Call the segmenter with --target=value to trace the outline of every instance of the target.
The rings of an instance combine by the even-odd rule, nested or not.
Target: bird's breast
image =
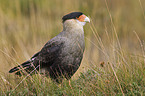
[[[85,44],[84,39],[81,39],[77,38],[73,40],[72,39],[67,41],[66,42],[64,45],[64,46],[61,52],[63,55],[60,57],[65,58],[67,58],[64,60],[68,60],[66,59],[72,57],[70,58],[74,59],[78,57],[82,56],[85,48]]]

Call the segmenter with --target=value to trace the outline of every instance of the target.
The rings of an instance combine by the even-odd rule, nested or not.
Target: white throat
[[[78,30],[80,30],[80,28],[83,32],[83,26],[84,26],[86,22],[80,22],[79,20],[75,20],[72,19],[65,21],[63,25],[63,30],[75,30],[73,29]]]
[[[87,23],[86,22],[82,22],[78,20],[77,19],[78,24],[79,24],[83,26]]]

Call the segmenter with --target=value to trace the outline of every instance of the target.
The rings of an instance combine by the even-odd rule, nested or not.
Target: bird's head
[[[62,19],[63,23],[66,23],[70,25],[71,24],[73,24],[83,26],[87,23],[85,22],[90,22],[90,19],[85,15],[81,12],[73,12],[71,13],[70,13],[64,16],[63,17]]]

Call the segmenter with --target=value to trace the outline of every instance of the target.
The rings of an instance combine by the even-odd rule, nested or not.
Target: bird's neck
[[[77,47],[80,51],[80,47],[81,48],[83,52],[84,50],[85,42],[84,44],[85,40],[84,42],[84,34],[83,25],[80,24],[76,21],[70,21],[68,20],[64,22],[63,27],[63,32],[60,33],[61,36],[64,37],[68,38],[69,42],[70,40],[70,45],[69,46]]]
[[[83,28],[84,24],[79,23],[75,20],[68,20],[64,22],[63,27],[63,31],[65,32],[69,32],[67,34],[73,35],[72,34],[84,35],[84,31]]]

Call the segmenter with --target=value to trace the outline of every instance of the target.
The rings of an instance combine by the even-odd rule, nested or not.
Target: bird
[[[27,73],[27,74],[31,74],[36,73],[36,74],[41,73],[43,73],[50,77],[50,78],[58,83],[61,83],[64,78],[67,80],[69,80],[74,74],[78,69],[81,63],[83,56],[83,55],[85,48],[84,31],[83,26],[87,23],[85,22],[90,22],[90,19],[86,15],[81,12],[72,12],[62,17],[63,29],[59,34],[48,41],[43,47],[40,51],[33,55],[30,59],[23,63],[11,69],[10,69],[9,73],[15,73],[15,75],[21,76]]]

